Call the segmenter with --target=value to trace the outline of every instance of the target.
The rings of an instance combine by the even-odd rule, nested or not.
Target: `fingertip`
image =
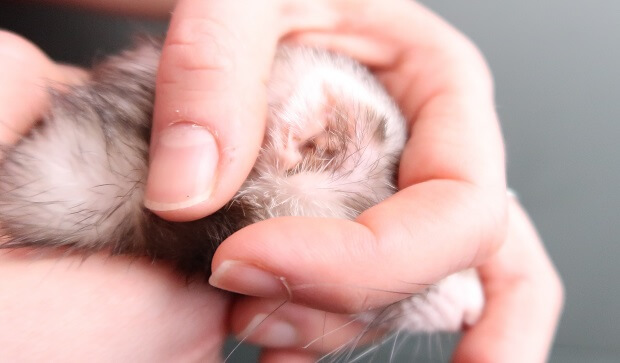
[[[236,130],[230,129],[225,130],[229,134],[223,135],[209,125],[185,121],[179,121],[152,135],[151,157],[145,192],[144,206],[164,219],[175,221],[186,221],[199,219],[213,213],[230,201],[246,179],[259,152],[263,132],[261,123],[255,123],[247,127],[248,135],[238,135],[238,140],[234,140]],[[253,141],[247,139],[258,139]]]
[[[4,57],[8,57],[23,63],[32,64],[38,64],[44,62],[51,62],[47,56],[38,48],[32,43],[18,34],[5,30],[0,30],[0,54]]]
[[[189,122],[180,122],[174,124],[162,131],[152,152],[145,194],[145,206],[156,213],[162,213],[171,217],[186,216],[197,213],[209,198],[212,191],[215,180],[219,157],[218,145],[214,137],[207,128]]]
[[[238,339],[269,348],[290,349],[303,349],[308,353],[316,352],[325,353],[346,345],[354,341],[361,344],[368,341],[371,336],[377,338],[380,333],[374,329],[369,329],[367,322],[354,316],[331,313],[276,299],[266,299],[247,297],[241,297],[235,301],[232,307],[230,324],[232,332]]]
[[[266,349],[262,351],[259,362],[262,363],[313,363],[317,361],[317,355],[312,353],[301,351],[288,349]]]

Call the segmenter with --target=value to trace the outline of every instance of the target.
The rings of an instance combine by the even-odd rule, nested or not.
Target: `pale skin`
[[[503,145],[494,108],[492,81],[488,69],[476,48],[456,30],[418,4],[406,0],[320,1],[277,0],[269,2],[181,0],[175,7],[158,74],[151,168],[147,189],[147,205],[166,219],[187,220],[207,215],[222,206],[238,188],[255,160],[264,130],[265,84],[277,42],[284,40],[327,47],[349,55],[370,66],[398,102],[413,130],[401,162],[398,194],[361,215],[356,221],[287,218],[265,221],[240,231],[225,241],[214,256],[212,285],[248,295],[229,306],[225,296],[209,286],[194,284],[187,287],[163,266],[95,255],[83,262],[76,256],[34,258],[22,252],[0,254],[0,277],[0,321],[12,331],[0,331],[0,345],[15,347],[6,357],[23,357],[30,352],[67,358],[100,357],[102,361],[122,361],[142,357],[216,360],[220,343],[228,330],[239,335],[257,315],[271,312],[275,303],[287,299],[292,301],[264,322],[248,339],[265,347],[262,362],[308,362],[359,332],[354,326],[331,335],[307,349],[299,349],[324,333],[324,317],[333,324],[349,321],[342,313],[356,312],[402,299],[388,290],[415,290],[414,282],[431,283],[457,270],[477,266],[483,279],[487,305],[481,321],[466,332],[453,357],[457,362],[544,362],[564,299],[561,282],[526,214],[513,199],[506,197]],[[48,99],[40,80],[66,85],[82,81],[83,71],[53,63],[28,41],[4,32],[0,38],[0,69],[9,70],[0,77],[0,137],[3,144],[11,144],[46,110]],[[165,15],[173,6],[161,0],[137,9],[119,1],[53,1],[149,15]],[[189,150],[169,150],[158,142],[160,135],[193,125],[205,142]],[[280,320],[295,329],[286,342],[269,334]],[[79,342],[80,350],[67,357],[66,341]],[[192,173],[197,162],[213,166],[197,176]],[[115,349],[100,345],[102,337],[114,336]],[[163,176],[174,174],[182,181],[172,184]],[[153,315],[159,328],[153,329]]]

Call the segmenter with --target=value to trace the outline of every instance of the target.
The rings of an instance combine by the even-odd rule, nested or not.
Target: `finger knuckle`
[[[551,277],[551,281],[549,284],[549,288],[555,298],[557,309],[558,311],[562,311],[564,306],[565,300],[565,287],[562,279],[558,272],[555,269]]]
[[[479,190],[478,195],[478,202],[475,208],[479,208],[480,238],[481,248],[479,249],[477,258],[484,260],[489,256],[497,252],[506,240],[508,224],[508,208],[506,198],[501,194],[485,190]]]
[[[469,67],[471,75],[476,75],[476,78],[480,85],[484,85],[487,89],[492,90],[494,87],[493,79],[490,67],[484,55],[477,45],[469,38],[461,34],[458,34],[459,39],[454,43],[459,45],[454,47],[448,51],[457,59],[458,64]]]
[[[471,255],[464,261],[467,261],[467,266],[475,266],[485,261],[499,250],[504,243],[506,238],[508,223],[508,212],[507,201],[504,193],[467,183],[457,182],[459,183],[454,185],[459,192],[459,198],[454,200],[459,200],[470,218],[467,224],[467,240],[477,247],[471,250]]]
[[[220,23],[214,19],[200,18],[191,18],[181,20],[175,24],[174,30],[170,32],[166,40],[163,57],[167,55],[173,59],[174,66],[189,71],[209,71],[224,72],[229,70],[233,65],[234,58],[230,44],[237,44],[235,33],[225,25]]]
[[[0,29],[0,46],[4,48],[4,47],[8,47],[18,45],[26,41],[25,39],[18,35],[9,31]]]
[[[38,58],[42,57],[42,53],[30,42],[26,39],[12,32],[4,30],[0,30],[0,53],[2,58],[8,57],[17,60],[22,60],[27,61],[32,57]]]
[[[497,359],[496,352],[492,350],[484,351],[486,350],[481,350],[477,352],[470,358],[472,358],[471,362],[486,363],[497,363]]]

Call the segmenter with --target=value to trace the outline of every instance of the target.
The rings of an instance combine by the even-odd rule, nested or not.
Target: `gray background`
[[[620,255],[618,210],[620,206],[620,170],[618,158],[620,131],[620,2],[614,0],[478,1],[422,1],[447,18],[476,42],[488,59],[496,79],[497,103],[507,144],[509,181],[534,219],[565,282],[567,295],[566,306],[551,358],[551,362],[620,362],[620,321],[619,262]],[[0,27],[9,28],[30,38],[58,60],[87,64],[98,57],[128,43],[130,33],[142,30],[162,30],[164,25],[44,7],[0,4]],[[449,354],[452,337],[432,336],[411,342],[398,361],[408,361],[406,355],[414,351],[416,356],[442,362]],[[234,362],[250,361],[254,353],[250,348],[234,354]],[[386,356],[375,356],[375,362],[387,361]]]

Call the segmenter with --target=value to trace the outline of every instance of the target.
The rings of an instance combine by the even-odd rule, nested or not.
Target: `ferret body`
[[[98,251],[149,257],[173,262],[184,273],[209,275],[212,255],[220,242],[236,231],[252,223],[272,217],[291,215],[354,219],[359,213],[394,193],[397,164],[407,136],[405,121],[394,103],[380,85],[366,69],[350,59],[319,50],[300,47],[281,47],[277,54],[268,88],[267,128],[261,152],[251,173],[232,201],[212,215],[193,222],[177,223],[161,220],[142,205],[148,165],[148,152],[156,73],[160,52],[160,43],[148,41],[108,59],[93,68],[91,80],[62,94],[55,94],[52,110],[35,128],[14,147],[6,150],[0,169],[0,222],[9,237],[3,247],[63,247],[91,253]],[[397,319],[389,319],[391,328],[412,331],[454,331],[477,320],[483,305],[482,292],[475,271],[466,271],[448,277],[428,289],[382,311]],[[362,313],[361,318],[370,321],[379,313]]]

